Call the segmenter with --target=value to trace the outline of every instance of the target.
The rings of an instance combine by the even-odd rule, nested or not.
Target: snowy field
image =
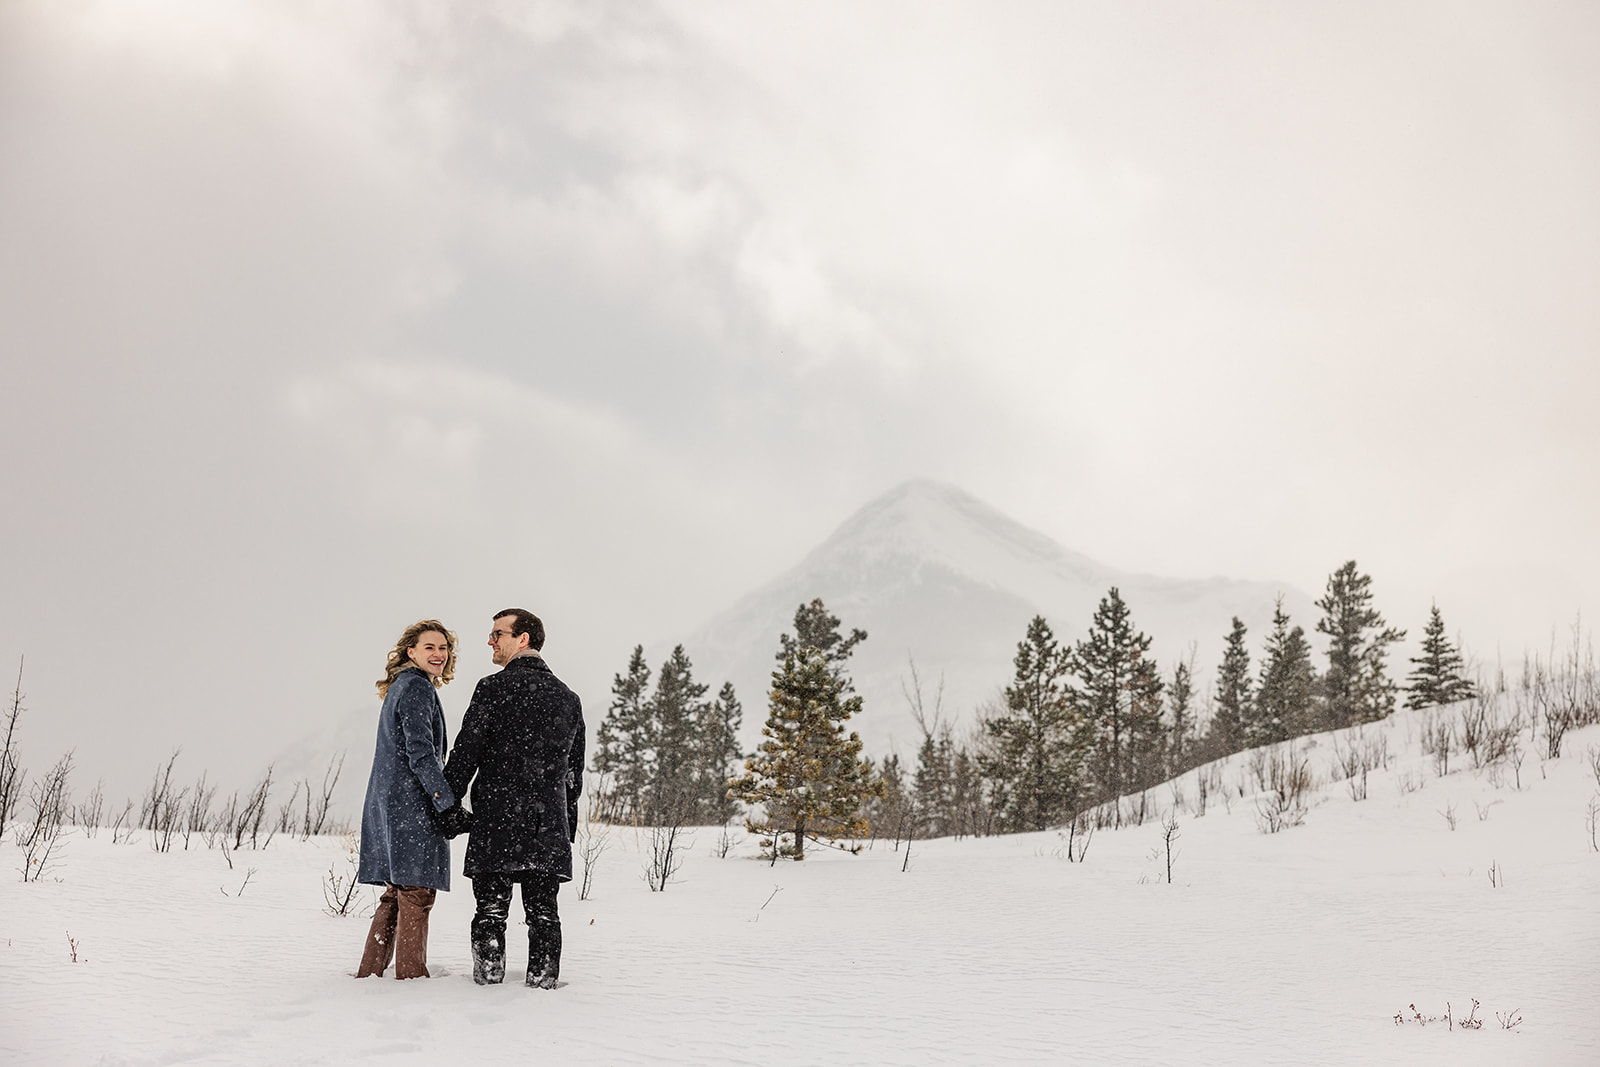
[[[153,852],[144,833],[132,845],[74,831],[53,879],[25,885],[14,872],[22,854],[7,841],[0,899],[0,1057],[7,1064],[331,1063],[776,1064],[1600,1064],[1600,864],[1586,819],[1598,785],[1587,752],[1600,746],[1600,726],[1569,733],[1564,758],[1543,763],[1531,752],[1519,770],[1475,770],[1462,754],[1442,778],[1420,747],[1421,716],[1403,713],[1365,734],[1387,737],[1389,765],[1371,772],[1363,802],[1331,775],[1334,735],[1300,743],[1316,782],[1303,823],[1269,835],[1260,829],[1247,754],[1231,757],[1199,818],[1195,771],[1181,779],[1174,881],[1167,885],[1158,821],[1094,835],[1084,862],[1068,862],[1056,833],[914,843],[909,860],[882,841],[857,858],[819,850],[802,864],[766,865],[744,839],[726,859],[714,855],[718,829],[697,830],[692,852],[666,893],[651,893],[641,877],[648,835],[618,829],[597,864],[591,900],[564,889],[564,987],[544,992],[521,986],[525,948],[513,924],[507,985],[480,989],[469,980],[470,885],[460,875],[433,912],[429,980],[352,979],[367,921],[325,913],[321,878],[346,863],[340,839],[276,840],[265,851],[237,853],[231,871],[219,851]],[[1175,789],[1163,785],[1149,800],[1170,809]],[[1461,1026],[1476,1001],[1481,1028]]]

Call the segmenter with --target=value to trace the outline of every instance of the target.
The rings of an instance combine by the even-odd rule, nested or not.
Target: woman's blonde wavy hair
[[[385,697],[390,687],[401,672],[414,664],[407,654],[409,650],[417,645],[422,634],[432,631],[444,634],[447,644],[447,656],[444,668],[440,676],[432,680],[436,689],[453,680],[456,664],[457,636],[436,619],[424,619],[413,624],[406,629],[388,655],[385,677],[376,682],[377,693],[381,698]]]

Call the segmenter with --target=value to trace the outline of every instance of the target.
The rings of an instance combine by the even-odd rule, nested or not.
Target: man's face
[[[504,666],[519,652],[527,647],[529,639],[527,634],[513,635],[513,626],[516,620],[516,616],[503,616],[495,619],[488,643],[493,651],[492,658],[495,665]]]
[[[416,644],[407,649],[407,654],[412,663],[420,667],[432,677],[438,678],[443,672],[448,659],[449,651],[448,641],[445,635],[436,631],[426,631],[419,635]]]

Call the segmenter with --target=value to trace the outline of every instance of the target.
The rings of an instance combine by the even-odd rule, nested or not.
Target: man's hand
[[[448,840],[471,831],[472,815],[459,800],[453,806],[443,811],[433,811],[432,816],[436,830]]]

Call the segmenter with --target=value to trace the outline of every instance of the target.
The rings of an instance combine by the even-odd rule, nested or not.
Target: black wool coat
[[[585,756],[585,730],[580,701],[539,656],[521,656],[478,683],[443,774],[457,797],[469,796],[473,819],[463,870],[468,877],[486,873],[541,872],[564,881],[572,879],[572,842],[575,838]]]

